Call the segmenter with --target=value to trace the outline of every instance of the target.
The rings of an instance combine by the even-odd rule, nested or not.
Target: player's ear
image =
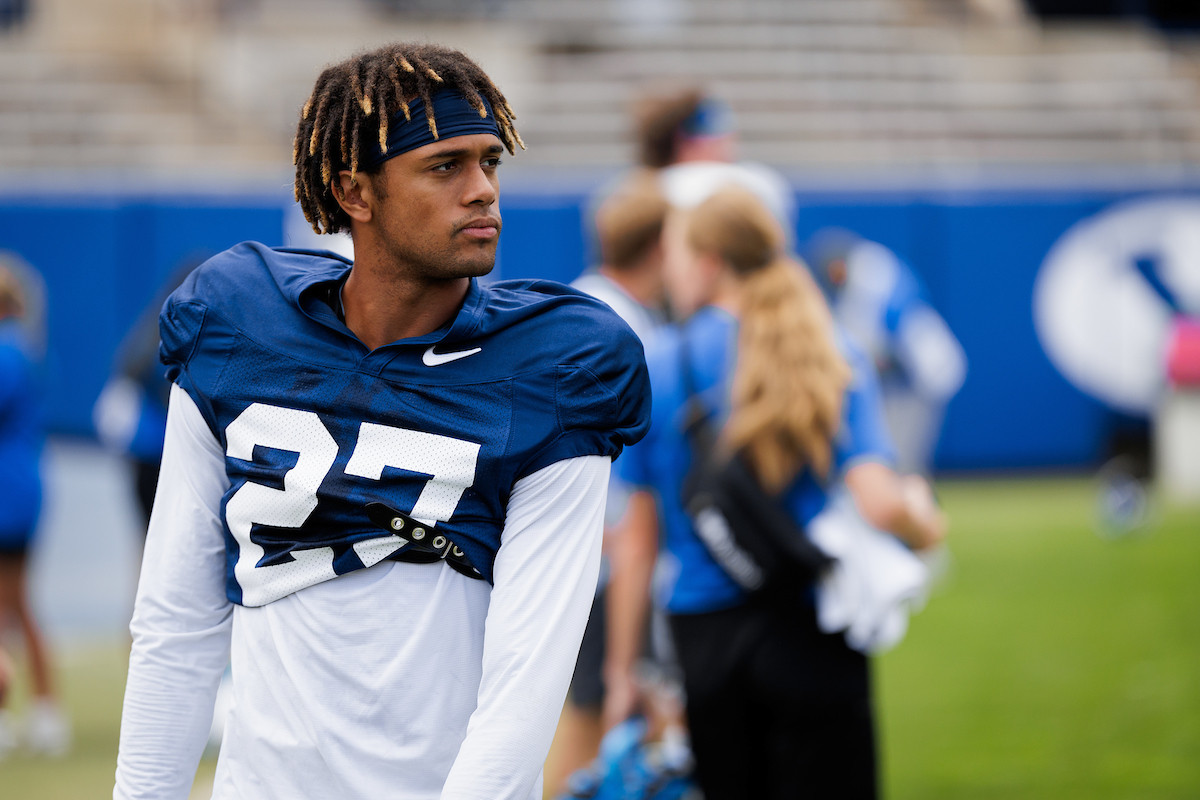
[[[369,222],[372,215],[371,199],[372,195],[363,175],[353,176],[347,169],[339,172],[331,187],[335,198],[341,207],[351,219],[361,222]]]

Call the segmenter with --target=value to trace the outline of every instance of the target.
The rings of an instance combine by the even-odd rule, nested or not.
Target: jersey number
[[[255,445],[297,453],[297,464],[283,475],[283,490],[247,481],[227,502],[226,517],[229,528],[240,548],[234,572],[246,606],[264,605],[298,590],[335,577],[333,548],[327,547],[293,550],[291,562],[269,566],[256,566],[266,553],[250,536],[254,524],[291,528],[301,527],[318,505],[317,490],[335,462],[339,447],[316,413],[256,403],[248,407],[226,428],[227,457],[251,461]],[[345,470],[346,474],[379,481],[386,466],[430,475],[409,515],[429,526],[451,518],[465,490],[473,484],[481,445],[431,433],[362,422],[357,442]],[[353,548],[365,567],[375,565],[407,542],[391,534],[356,543]]]

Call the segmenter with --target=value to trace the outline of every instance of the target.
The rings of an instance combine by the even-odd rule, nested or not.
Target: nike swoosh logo
[[[446,353],[435,353],[433,345],[423,353],[422,360],[426,366],[433,367],[441,365],[479,353],[482,348],[478,347],[468,350],[458,351]]]

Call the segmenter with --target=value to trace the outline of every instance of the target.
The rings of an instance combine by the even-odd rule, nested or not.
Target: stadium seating
[[[1200,160],[1200,59],[1186,41],[1131,22],[1043,23],[1021,14],[997,18],[964,10],[984,5],[940,0],[611,0],[462,0],[453,4],[311,0],[173,4],[146,0],[40,0],[27,26],[0,34],[0,169],[125,169],[171,176],[226,174],[273,176],[287,163],[294,115],[320,65],[342,53],[391,38],[433,38],[457,43],[484,63],[511,96],[531,151],[519,160],[523,168],[604,169],[630,159],[628,108],[634,94],[648,77],[700,79],[728,99],[737,113],[746,156],[788,169],[830,167],[930,169],[1047,164],[1179,165]]]
[[[638,22],[611,16],[615,4],[522,0],[513,11],[541,21],[553,47],[545,55],[544,81],[522,129],[542,160],[560,164],[625,158],[626,117],[619,112],[645,76],[693,77],[709,84],[735,106],[748,157],[791,168],[819,165],[896,166],[1117,163],[1140,164],[1185,161],[1200,155],[1200,133],[1194,64],[1158,33],[1132,24],[1043,26],[1024,16],[1001,23],[964,17],[959,4],[858,0],[794,3],[779,0],[673,3],[679,15]]]

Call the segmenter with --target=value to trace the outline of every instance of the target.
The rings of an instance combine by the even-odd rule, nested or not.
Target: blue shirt
[[[616,456],[647,431],[650,397],[642,346],[628,326],[604,304],[561,284],[545,281],[472,282],[461,309],[446,328],[370,350],[341,322],[327,300],[349,273],[350,262],[328,253],[273,249],[245,242],[201,265],[167,301],[161,318],[162,356],[170,377],[189,393],[226,453],[226,471],[232,483],[221,502],[227,542],[227,593],[232,602],[256,606],[316,582],[375,564],[407,545],[371,522],[365,506],[379,501],[450,537],[484,578],[490,580],[511,490],[520,479],[558,461],[584,455]]]
[[[850,250],[846,258],[847,277],[844,285],[832,292],[831,306],[836,318],[850,340],[873,360],[886,393],[896,390],[913,391],[930,400],[945,403],[960,389],[965,378],[966,360],[961,346],[945,322],[928,301],[926,290],[909,264],[878,242],[862,241]]]
[[[0,545],[18,546],[32,538],[38,520],[42,496],[42,483],[39,470],[44,437],[40,407],[40,392],[35,367],[19,324],[15,319],[0,321]]]
[[[639,445],[632,447],[617,468],[623,480],[657,494],[660,519],[660,556],[664,561],[659,601],[672,613],[702,613],[739,605],[746,595],[710,556],[696,534],[681,502],[682,483],[691,465],[691,451],[680,421],[686,398],[680,352],[682,337],[686,336],[694,386],[708,407],[717,411],[718,425],[728,415],[729,391],[737,345],[738,321],[725,311],[710,306],[699,311],[682,328],[665,333],[647,354],[653,397],[650,432]],[[841,472],[858,460],[892,460],[893,456],[880,405],[877,380],[870,365],[858,351],[842,340],[838,341],[854,372],[843,402],[841,427],[833,443],[834,475]],[[805,468],[783,493],[784,504],[802,526],[823,510],[831,487]]]

